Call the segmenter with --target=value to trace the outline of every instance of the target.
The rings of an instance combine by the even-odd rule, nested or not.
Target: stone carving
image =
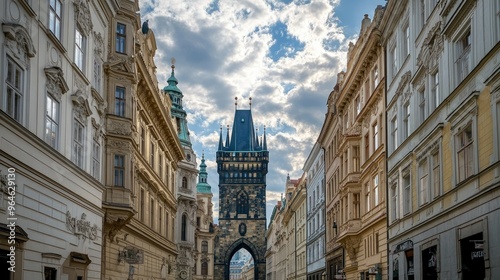
[[[91,115],[91,111],[90,106],[88,100],[85,95],[81,90],[77,90],[73,95],[71,95],[73,105],[74,105],[73,109],[74,111],[75,117],[79,120],[84,124],[87,123],[87,117]]]
[[[101,34],[94,31],[94,40],[95,44],[94,51],[97,56],[102,57],[104,50],[104,40]]]
[[[47,78],[46,85],[48,91],[59,101],[61,101],[62,95],[62,94],[66,93],[69,89],[69,88],[64,78],[64,75],[62,69],[58,67],[49,67],[44,69]]]
[[[429,32],[423,43],[419,54],[417,57],[417,65],[418,67],[422,66],[426,67],[430,71],[436,67],[437,67],[440,54],[444,48],[444,42],[443,37],[441,34],[441,29],[440,22],[437,22],[432,28]]]
[[[74,0],[76,22],[79,29],[87,36],[89,35],[93,27],[93,23],[92,25],[90,10],[88,4],[88,0]]]
[[[10,23],[2,23],[2,29],[7,39],[7,45],[13,55],[18,58],[26,62],[28,57],[34,57],[36,53],[35,47],[29,34],[27,30],[22,26],[18,24]]]
[[[66,225],[67,229],[71,231],[71,232],[79,237],[84,239],[89,238],[89,240],[93,240],[97,239],[97,225],[95,224],[91,226],[91,222],[86,220],[86,214],[82,213],[81,217],[78,221],[76,217],[72,217],[70,211],[68,210],[66,214]]]
[[[131,135],[131,130],[130,125],[115,121],[110,121],[109,123],[108,132],[111,133],[127,136]]]
[[[396,95],[400,95],[403,91],[404,89],[407,85],[410,80],[411,76],[411,72],[409,71],[408,71],[406,73],[402,75],[400,82],[396,90]]]
[[[340,241],[344,247],[351,261],[356,261],[356,256],[359,249],[360,238],[358,237],[348,237]]]
[[[130,152],[132,152],[132,148],[130,143],[125,141],[115,140],[109,140],[107,144],[109,148],[114,149],[120,150],[124,150]]]

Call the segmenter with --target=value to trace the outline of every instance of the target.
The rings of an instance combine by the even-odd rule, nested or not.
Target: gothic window
[[[248,197],[246,193],[242,192],[240,192],[238,196],[237,205],[237,213],[240,214],[248,214],[249,207],[248,202]]]
[[[181,233],[181,239],[182,241],[186,241],[187,239],[187,217],[184,213],[182,216]]]

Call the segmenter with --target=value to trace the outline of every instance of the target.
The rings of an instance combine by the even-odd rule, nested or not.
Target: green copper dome
[[[208,174],[206,170],[207,165],[205,163],[204,155],[203,153],[200,166],[199,177],[199,181],[197,185],[197,191],[198,193],[202,193],[211,194],[211,187],[207,182],[207,178]]]
[[[178,137],[182,145],[191,147],[190,134],[187,125],[187,114],[182,105],[183,99],[183,94],[177,86],[178,82],[175,77],[174,72],[175,67],[176,66],[172,65],[172,71],[171,76],[168,80],[168,86],[165,86],[163,90],[165,94],[168,94],[172,102],[171,115],[174,119],[177,127],[177,131]]]

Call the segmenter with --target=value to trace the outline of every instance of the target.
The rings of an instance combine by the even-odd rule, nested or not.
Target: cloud
[[[345,62],[347,43],[357,35],[346,34],[335,11],[341,0],[293,1],[263,0],[220,1],[216,0],[190,0],[173,2],[169,1],[143,0],[141,4],[142,20],[149,19],[149,25],[155,34],[158,49],[155,58],[160,88],[164,87],[171,72],[171,56],[176,58],[175,76],[184,95],[183,105],[188,114],[188,125],[193,147],[200,159],[203,149],[207,162],[208,179],[214,194],[214,218],[218,212],[218,177],[215,159],[221,125],[224,139],[226,134],[226,125],[232,126],[235,106],[233,97],[238,97],[238,108],[249,108],[248,98],[252,97],[252,113],[255,126],[261,136],[265,125],[270,155],[269,172],[267,176],[267,218],[271,215],[274,206],[285,186],[287,173],[293,178],[301,177],[303,165],[320,131],[326,110],[326,100],[335,83],[337,73],[346,67]],[[362,14],[356,15],[361,23]]]

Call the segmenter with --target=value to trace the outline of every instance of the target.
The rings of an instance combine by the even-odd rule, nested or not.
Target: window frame
[[[14,59],[8,55],[6,55],[6,59],[7,63],[5,75],[5,91],[4,104],[2,110],[8,115],[18,122],[23,124],[24,119],[25,95],[25,80],[26,72],[24,68]],[[9,98],[9,90],[14,94]],[[19,77],[17,77],[17,73],[19,73]],[[8,110],[10,106],[12,109]]]
[[[122,86],[115,86],[115,109],[114,111],[116,116],[125,117],[126,115],[126,88]],[[120,94],[121,96],[117,95]]]
[[[49,92],[47,92],[46,97],[46,102],[45,125],[45,142],[53,148],[57,150],[59,146],[59,134],[60,128],[59,130],[60,114],[61,106],[60,101],[56,98]],[[49,114],[49,100],[51,105],[51,111],[53,112]],[[49,131],[50,130],[50,134],[54,134],[54,136],[49,136]],[[49,121],[51,125],[49,129],[49,127]]]
[[[85,134],[86,126],[75,117],[73,120],[73,124],[72,147],[72,161],[78,166],[83,169],[85,161]]]
[[[86,51],[87,37],[86,37],[84,32],[82,32],[78,27],[76,28],[75,29],[75,52],[74,61],[76,66],[83,72],[85,72],[86,68]]]
[[[113,181],[113,186],[118,187],[125,187],[125,155],[121,154],[114,154],[113,169],[114,178]],[[119,162],[116,161],[119,160],[121,159],[121,166]]]
[[[127,29],[127,25],[123,23],[117,21],[116,26],[116,30],[115,37],[116,35],[115,46],[115,52],[122,54],[126,54],[127,52],[127,48],[126,50],[127,44],[126,45]],[[119,29],[120,26],[123,26],[123,29]]]
[[[429,203],[430,199],[429,198],[429,190],[430,192],[429,183],[430,183],[429,160],[426,156],[423,159],[419,161],[418,166],[419,181],[418,184],[418,200],[419,206],[425,205],[425,204]]]
[[[411,176],[411,172],[408,167],[407,169],[403,171],[402,178],[403,199],[403,216],[410,214],[412,211],[412,187]]]
[[[475,174],[475,163],[474,156],[475,158],[474,148],[476,140],[475,134],[473,128],[473,122],[468,122],[462,127],[454,134],[455,141],[455,145],[454,153],[456,160],[456,175],[457,183],[460,183],[466,180]],[[463,165],[464,169],[461,170],[460,161],[460,153],[464,152],[464,159],[465,161]],[[466,143],[462,140],[466,140],[465,137],[467,137],[467,132],[470,128],[470,138]],[[464,173],[463,178],[461,175],[461,171]],[[471,165],[469,169],[468,165]],[[464,164],[467,163],[467,165]]]
[[[49,10],[48,24],[50,32],[60,41],[61,41],[61,37],[62,33],[61,29],[62,25],[63,1],[59,0],[50,0],[48,4],[49,6],[48,12]],[[59,12],[58,14],[57,8],[59,8]],[[54,4],[55,6],[51,5]]]

